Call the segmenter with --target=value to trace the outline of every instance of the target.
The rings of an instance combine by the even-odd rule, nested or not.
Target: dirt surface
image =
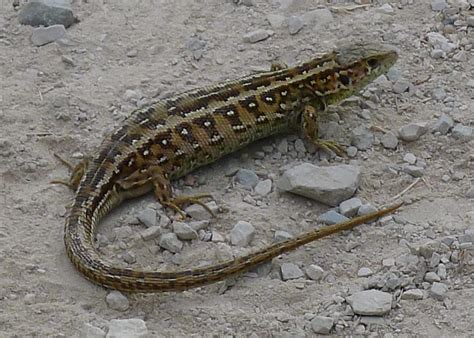
[[[270,26],[267,16],[299,17],[317,8],[314,1],[257,1],[249,6],[216,0],[210,1],[75,1],[73,11],[81,21],[67,29],[68,41],[36,47],[29,41],[33,27],[19,25],[15,9],[7,1],[0,2],[0,132],[0,336],[78,336],[88,323],[107,332],[113,319],[139,318],[145,321],[149,336],[220,335],[314,335],[311,323],[315,315],[334,318],[332,333],[391,337],[400,334],[434,336],[466,336],[473,333],[474,294],[473,257],[468,244],[459,248],[466,230],[474,230],[474,202],[467,196],[474,183],[474,141],[430,132],[440,114],[447,114],[463,126],[473,126],[474,29],[465,23],[472,11],[456,8],[457,0],[444,15],[431,9],[429,1],[391,1],[391,9],[376,2],[363,7],[346,0],[328,6],[334,16],[328,24],[309,23],[292,36],[287,25]],[[68,172],[53,156],[54,152],[75,161],[91,152],[128,112],[155,97],[160,97],[268,68],[275,60],[292,65],[331,49],[337,44],[358,40],[385,42],[396,46],[401,51],[394,78],[377,82],[350,104],[334,110],[341,116],[342,142],[349,145],[353,128],[359,126],[374,127],[374,145],[350,158],[332,158],[320,153],[294,151],[294,137],[281,136],[262,141],[203,169],[177,183],[180,192],[213,192],[220,207],[230,212],[220,213],[202,233],[204,239],[211,229],[225,237],[223,242],[196,240],[186,243],[182,252],[175,255],[159,249],[157,243],[138,238],[145,226],[132,220],[145,208],[160,209],[151,196],[126,203],[101,225],[102,253],[119,264],[165,269],[175,269],[203,265],[260,248],[272,242],[275,229],[297,234],[316,226],[317,217],[329,207],[273,189],[269,196],[259,197],[238,185],[225,173],[236,166],[253,170],[262,178],[278,179],[283,169],[304,162],[325,165],[357,161],[364,176],[356,197],[380,207],[417,180],[402,169],[406,153],[413,153],[422,169],[422,177],[402,197],[406,203],[394,219],[368,225],[312,244],[274,260],[270,266],[236,279],[233,285],[221,283],[185,292],[150,295],[127,295],[130,304],[124,312],[115,310],[105,301],[108,291],[85,280],[70,264],[62,242],[64,222],[73,193],[62,186],[49,185],[49,180],[68,177]],[[368,287],[374,277],[386,278],[389,273],[416,280],[390,290],[379,288],[394,295],[392,310],[382,318],[354,315],[344,298]],[[414,270],[430,269],[430,258],[423,259],[416,247],[431,239],[437,243],[451,235],[456,243],[440,254],[447,268],[447,277],[440,281],[449,288],[443,300],[436,299],[429,293],[433,284],[416,278],[417,271],[405,271],[397,264],[404,254],[420,258]],[[396,149],[386,149],[379,143],[385,131],[394,131],[411,122],[429,122],[429,131],[411,143],[400,141]],[[306,277],[282,282],[278,267],[285,262],[294,263],[303,269],[315,263],[325,270],[323,281],[313,281]],[[233,247],[226,237],[239,219],[253,223],[257,233],[249,248]],[[433,47],[425,40],[428,32],[442,33],[455,47],[442,58],[433,57]],[[244,34],[259,29],[272,30],[270,38],[253,44],[243,41]],[[420,288],[424,295],[422,300],[405,300],[398,297],[409,288]],[[278,158],[273,155],[286,137],[290,151]],[[358,277],[360,267],[371,268],[374,276]],[[402,81],[409,83],[405,92],[394,89]],[[444,97],[438,97],[439,87],[445,90]],[[172,211],[159,211],[173,219]]]

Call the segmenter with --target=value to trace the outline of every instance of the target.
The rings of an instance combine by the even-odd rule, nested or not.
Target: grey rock
[[[258,175],[257,177],[256,173],[251,170],[245,169],[239,169],[237,172],[235,177],[237,182],[246,188],[251,189],[255,187],[258,184],[259,180]]]
[[[162,235],[161,236],[159,242],[160,247],[169,251],[173,253],[177,253],[181,251],[183,247],[183,243],[178,239],[176,234],[174,233],[167,233]]]
[[[212,216],[205,208],[200,205],[196,204],[193,204],[185,209],[185,213],[191,217],[192,219],[197,221],[202,220],[207,220],[211,218]],[[206,206],[215,214],[218,210],[218,207],[215,201],[211,201],[207,203],[206,202]]]
[[[289,32],[291,35],[295,35],[296,34],[303,28],[304,24],[303,20],[298,16],[290,16],[292,17],[288,18],[288,26]]]
[[[457,124],[453,129],[452,132],[452,136],[457,139],[464,140],[469,140],[474,138],[474,128],[469,126],[466,126],[461,124]]]
[[[438,119],[437,121],[433,127],[433,132],[438,132],[443,135],[447,134],[452,127],[453,129],[454,123],[453,119],[449,116],[445,114],[442,114]]]
[[[403,158],[404,161],[410,164],[415,164],[417,160],[416,156],[412,153],[406,153]]]
[[[427,272],[424,277],[424,280],[430,283],[437,282],[439,282],[441,280],[439,276],[436,273],[431,271],[432,272]]]
[[[123,312],[129,309],[129,305],[130,307],[129,301],[126,296],[124,296],[121,292],[117,291],[112,291],[106,295],[106,301],[109,307],[110,308],[114,310]]]
[[[468,198],[474,198],[474,185],[472,185],[467,191],[465,195],[467,199]]]
[[[399,79],[393,84],[392,88],[393,92],[397,94],[401,94],[408,91],[410,86],[410,84],[407,80],[403,79]]]
[[[259,181],[258,183],[255,187],[255,189],[254,189],[256,193],[262,196],[266,196],[267,195],[271,192],[272,188],[272,181],[269,179],[265,179],[267,180]]]
[[[225,238],[218,232],[214,230],[213,229],[211,236],[211,241],[214,242],[224,242],[225,240]]]
[[[71,4],[69,0],[37,0],[35,1],[31,1],[23,5],[18,15],[19,22],[24,25],[37,26],[43,26],[62,25],[67,28],[77,21],[76,20],[71,9]]]
[[[427,132],[427,128],[426,128],[425,124],[415,123],[411,123],[401,127],[398,132],[400,137],[403,141],[410,142],[418,140],[419,138]]]
[[[152,226],[144,230],[140,233],[141,237],[146,241],[159,237],[161,233],[161,227],[154,225],[156,226]]]
[[[360,178],[360,171],[359,167],[350,165],[343,165],[323,167],[316,166],[309,163],[304,163],[290,169],[285,172],[277,183],[277,185],[281,190],[290,192],[307,197],[332,206],[336,206],[341,202],[351,197],[355,192],[359,184]]]
[[[135,318],[130,319],[114,319],[109,322],[109,330],[107,334],[106,338],[143,338],[148,336],[148,330],[145,322],[141,319]]]
[[[358,277],[368,277],[372,275],[373,275],[373,271],[369,268],[365,267],[363,267],[359,269],[357,273]]]
[[[354,198],[349,199],[340,203],[339,208],[339,213],[347,217],[351,217],[357,214],[358,210],[362,205],[362,201],[358,198],[354,197]]]
[[[318,222],[328,225],[336,224],[344,222],[349,220],[349,218],[345,216],[340,214],[333,210],[328,211],[322,214],[318,217]]]
[[[449,53],[455,49],[456,45],[452,43],[450,43],[448,39],[441,34],[437,32],[428,32],[426,36],[428,43],[434,48],[443,50],[445,53]]]
[[[392,294],[376,290],[366,290],[364,291],[358,292],[346,298],[346,300],[352,308],[355,313],[361,315],[377,316],[381,316],[387,313],[391,310],[392,298]]]
[[[382,260],[382,266],[385,267],[391,267],[395,265],[395,259],[393,258],[387,258]]]
[[[445,264],[441,263],[438,266],[437,274],[441,280],[445,280],[447,277],[447,270]]]
[[[328,334],[331,330],[334,324],[334,319],[330,317],[320,316],[315,316],[311,321],[311,327],[313,331],[317,334]]]
[[[358,151],[358,149],[357,148],[353,146],[350,146],[346,148],[346,152],[348,156],[352,158],[356,156]]]
[[[243,40],[244,42],[253,43],[254,43],[265,40],[269,38],[271,34],[266,30],[262,29],[258,29],[244,35]]]
[[[284,22],[285,22],[285,18],[283,15],[275,14],[268,14],[266,18],[267,20],[274,29],[280,28],[282,27]]]
[[[312,26],[316,25],[321,26],[325,25],[333,21],[335,19],[334,18],[330,10],[326,8],[321,8],[323,9],[317,9],[304,13],[302,17],[304,23],[308,26]]]
[[[414,177],[422,177],[424,174],[425,169],[419,166],[410,165],[406,165],[404,166],[403,167],[403,172],[404,172]]]
[[[393,133],[392,132],[388,132],[381,137],[381,142],[385,149],[396,149],[398,145],[398,140],[397,136]]]
[[[274,242],[282,242],[290,239],[294,237],[289,233],[285,231],[279,230],[275,232],[274,237]]]
[[[447,285],[438,282],[434,282],[430,290],[430,293],[432,297],[438,300],[443,300],[446,298],[448,289]]]
[[[280,153],[285,154],[288,152],[288,140],[285,138],[281,140],[281,142],[277,145],[277,149]]]
[[[431,9],[434,11],[441,11],[448,8],[449,7],[445,0],[433,0],[431,3]]]
[[[254,237],[255,233],[255,229],[251,223],[243,221],[238,221],[230,232],[230,240],[233,245],[241,246],[244,247],[250,244]]]
[[[66,28],[62,25],[54,25],[47,27],[39,27],[34,29],[31,36],[31,42],[36,46],[42,46],[60,39],[63,39],[67,37]]]
[[[388,71],[386,75],[388,79],[388,80],[392,81],[396,81],[400,78],[402,73],[401,70],[395,67],[391,67]]]
[[[157,213],[155,209],[149,208],[145,208],[137,214],[137,218],[141,223],[147,227],[150,227],[157,226]]]
[[[434,59],[440,59],[446,57],[446,53],[443,50],[439,49],[436,48],[431,51],[430,56]]]
[[[182,222],[174,222],[173,225],[173,231],[177,236],[179,239],[184,240],[193,240],[198,238],[198,235],[195,229],[194,229],[187,224]]]
[[[446,96],[447,95],[445,89],[441,87],[436,87],[438,88],[434,88],[432,92],[432,98],[438,101],[442,101]]]
[[[104,338],[107,336],[106,335],[105,331],[99,328],[88,323],[86,323],[82,326],[81,331],[81,337],[88,338]]]
[[[306,267],[305,272],[308,277],[312,280],[319,281],[323,279],[326,273],[325,273],[324,269],[319,266],[315,264],[313,264]]]
[[[380,7],[377,10],[377,12],[385,14],[393,15],[394,14],[394,10],[392,6],[390,4],[386,3],[387,4],[384,4]]]
[[[254,0],[239,0],[239,4],[249,7],[256,6],[256,1]]]
[[[423,291],[419,289],[411,289],[406,291],[401,295],[401,299],[406,300],[422,300],[424,296]]]
[[[281,270],[282,278],[284,281],[293,279],[297,279],[303,277],[304,275],[303,271],[295,264],[291,263],[283,263],[281,266]]]
[[[302,139],[299,138],[295,140],[294,145],[295,149],[298,153],[305,154],[306,152],[306,148],[304,143]]]
[[[367,150],[371,148],[373,144],[374,140],[374,136],[373,133],[366,127],[364,126],[360,126],[355,128],[352,132],[351,140],[351,144],[357,148],[359,150]]]

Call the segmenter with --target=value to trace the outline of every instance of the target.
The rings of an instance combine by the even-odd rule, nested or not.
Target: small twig
[[[336,6],[331,8],[331,11],[336,12],[349,12],[358,9],[364,8],[364,9],[370,6],[370,4],[361,4],[361,5],[343,6]]]
[[[376,131],[381,132],[385,134],[389,132],[385,129],[379,126],[373,125],[369,128],[372,130],[378,132]]]
[[[413,182],[406,188],[401,192],[392,198],[392,200],[395,200],[399,198],[409,190],[415,186],[421,179],[422,178],[416,178],[414,182]]]
[[[422,79],[420,79],[414,82],[415,85],[419,85],[428,81],[431,79],[431,75],[428,75],[428,76]]]

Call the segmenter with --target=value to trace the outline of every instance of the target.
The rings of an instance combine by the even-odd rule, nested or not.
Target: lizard
[[[184,92],[166,99],[157,100],[132,112],[117,129],[106,138],[91,157],[73,167],[63,160],[72,170],[70,181],[53,181],[66,184],[76,192],[65,224],[64,239],[67,254],[75,267],[89,280],[106,288],[129,292],[141,292],[180,291],[216,282],[248,270],[281,254],[328,235],[345,230],[392,212],[402,204],[398,204],[339,224],[309,231],[291,239],[271,245],[253,253],[207,267],[178,271],[144,271],[127,267],[118,267],[100,256],[93,244],[96,228],[103,217],[125,200],[152,192],[161,204],[182,213],[182,204],[197,203],[205,206],[201,199],[209,195],[183,196],[173,197],[171,181],[181,177],[199,167],[206,165],[255,141],[272,135],[291,132],[298,133],[324,150],[338,152],[342,148],[334,142],[318,139],[318,118],[328,105],[333,105],[356,93],[385,72],[396,62],[398,55],[393,47],[374,44],[356,44],[339,48],[291,68],[275,64],[267,71]]]

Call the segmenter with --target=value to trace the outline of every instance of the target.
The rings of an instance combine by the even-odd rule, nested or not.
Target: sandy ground
[[[381,260],[409,253],[406,242],[415,246],[427,240],[459,235],[474,227],[474,202],[465,195],[474,182],[474,141],[457,140],[449,135],[427,133],[414,142],[399,144],[396,150],[384,149],[379,143],[355,156],[363,171],[363,182],[356,196],[379,207],[414,182],[413,176],[387,167],[401,167],[406,153],[412,153],[426,165],[422,179],[403,196],[406,204],[398,214],[405,222],[365,225],[350,233],[341,234],[310,245],[273,261],[270,274],[244,276],[224,292],[223,283],[180,293],[128,296],[131,305],[124,313],[111,309],[105,301],[107,290],[87,282],[70,264],[62,244],[63,227],[72,192],[49,184],[50,179],[67,177],[67,170],[52,156],[55,152],[73,160],[92,151],[136,104],[125,94],[128,89],[143,95],[139,105],[151,99],[268,68],[274,60],[293,64],[330,49],[339,41],[361,40],[387,42],[399,48],[401,57],[396,67],[410,86],[409,92],[377,91],[377,101],[366,95],[370,120],[361,118],[361,107],[351,106],[341,113],[346,131],[345,144],[350,142],[350,129],[358,125],[375,126],[394,132],[410,122],[434,122],[444,112],[460,124],[473,126],[473,87],[466,84],[474,76],[473,51],[473,28],[458,26],[444,34],[458,47],[444,59],[430,58],[432,48],[425,40],[426,33],[442,29],[439,13],[432,11],[428,2],[392,1],[393,13],[385,14],[378,3],[341,12],[332,4],[334,20],[326,25],[310,24],[293,36],[286,27],[271,27],[266,19],[269,14],[297,16],[316,8],[314,1],[258,1],[252,6],[237,5],[230,1],[83,1],[73,3],[74,12],[81,21],[67,30],[70,45],[53,43],[35,48],[29,39],[33,28],[19,24],[12,5],[0,1],[0,139],[0,336],[78,336],[87,322],[107,332],[112,319],[143,318],[150,336],[207,335],[301,336],[314,334],[309,323],[316,314],[336,318],[335,332],[342,335],[357,333],[375,336],[408,335],[440,336],[445,335],[466,336],[473,333],[474,283],[471,255],[466,253],[465,263],[448,270],[448,301],[440,301],[428,296],[428,284],[424,300],[396,301],[390,313],[369,323],[358,316],[343,316],[347,305],[333,300],[362,290],[368,278],[356,276],[359,267],[368,267],[378,274],[386,272]],[[250,248],[243,249],[224,243],[194,241],[175,257],[159,250],[154,242],[114,242],[114,228],[130,224],[132,237],[144,229],[143,225],[128,223],[146,206],[158,207],[151,196],[127,203],[103,224],[101,232],[108,240],[103,254],[123,263],[123,253],[132,251],[141,265],[164,269],[196,266],[255,249],[271,242],[275,229],[297,234],[314,226],[316,217],[329,208],[323,205],[274,190],[255,206],[242,201],[249,192],[233,184],[224,172],[237,164],[268,177],[279,177],[282,168],[304,162],[328,162],[327,157],[308,153],[300,158],[290,153],[275,161],[270,153],[259,159],[263,148],[281,143],[283,136],[263,141],[195,173],[202,185],[189,191],[213,192],[219,206],[228,208],[210,226],[225,236],[238,220],[251,221],[258,231]],[[278,277],[278,265],[288,261],[303,267],[316,263],[328,273],[320,283],[305,279],[285,282]],[[269,39],[253,44],[243,42],[243,35],[258,28],[274,31]],[[440,100],[431,98],[435,88],[444,88],[447,97]],[[452,16],[464,21],[469,11],[453,12]],[[458,60],[452,56],[462,50],[465,55]],[[347,0],[337,6],[355,5]],[[190,189],[180,182],[182,192]],[[204,42],[193,51],[197,40]],[[384,135],[378,130],[376,140]]]

